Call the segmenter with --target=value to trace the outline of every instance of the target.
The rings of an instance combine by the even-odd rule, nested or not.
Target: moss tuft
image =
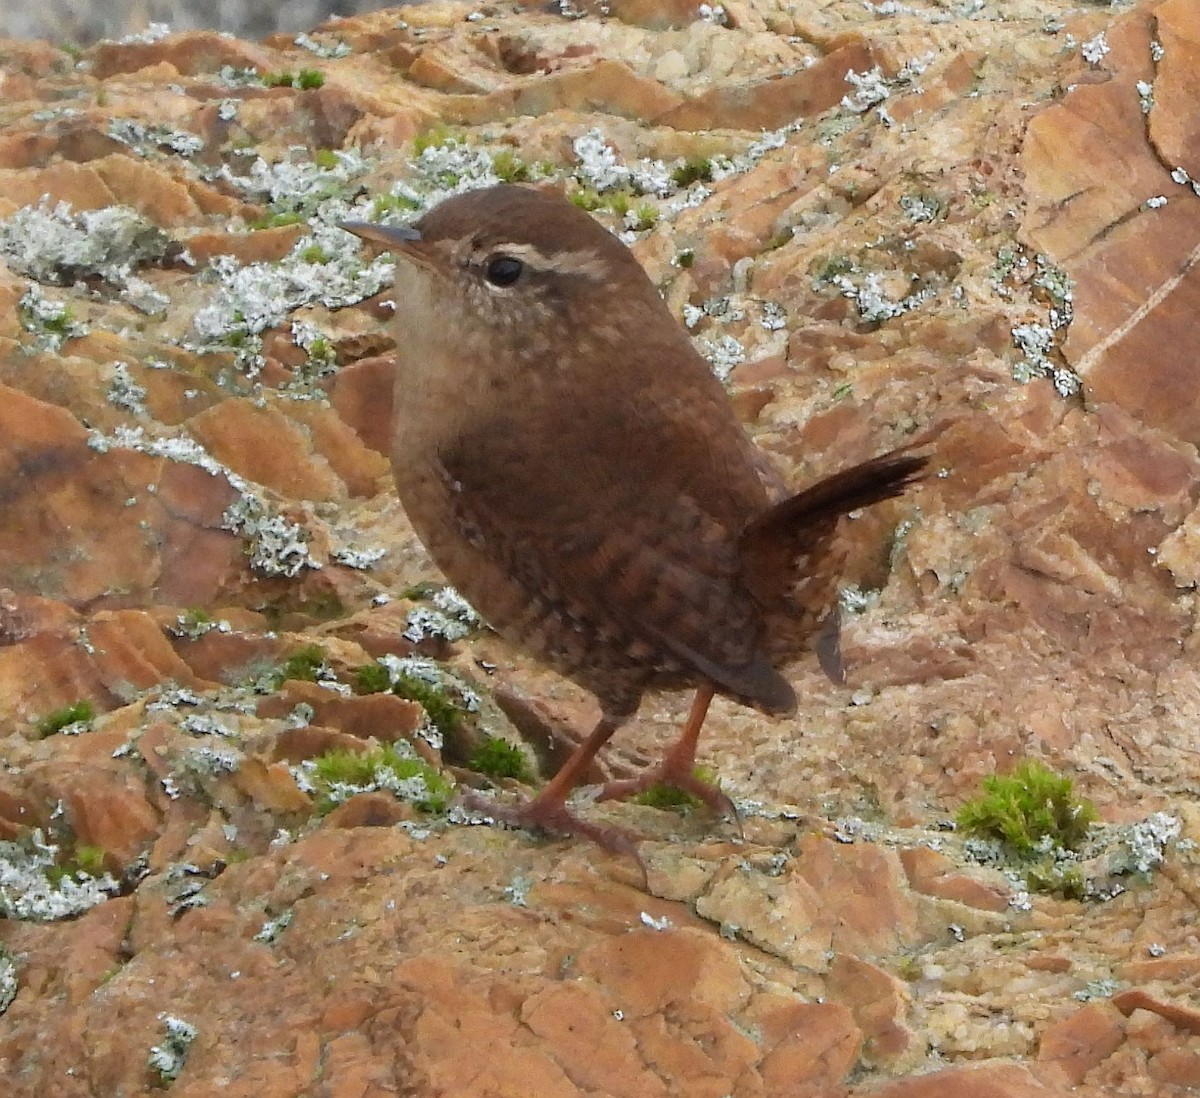
[[[685,812],[701,807],[703,802],[695,796],[668,783],[658,782],[633,798],[633,802],[655,808],[666,810],[673,810]],[[697,766],[693,770],[693,775],[702,781],[711,783],[715,782],[716,773],[711,767]]]
[[[334,750],[317,757],[312,764],[312,775],[318,813],[324,815],[356,793],[377,790],[385,790],[425,812],[433,813],[445,811],[452,792],[452,786],[446,778],[424,761],[393,743],[373,750],[364,752]]]
[[[39,737],[44,738],[54,734],[73,724],[87,724],[95,719],[95,708],[89,700],[80,700],[47,714],[35,724]]]
[[[429,719],[444,737],[450,737],[460,729],[463,715],[460,710],[441,688],[413,676],[401,675],[391,687],[393,693],[400,697],[417,702],[421,705]]]
[[[711,182],[713,178],[713,164],[709,158],[692,156],[687,158],[672,170],[671,177],[674,183],[684,189],[696,181]]]
[[[391,689],[391,676],[386,666],[378,662],[359,666],[354,672],[356,694],[368,694],[381,693]]]
[[[310,644],[293,651],[280,667],[277,676],[279,683],[289,680],[317,681],[319,671],[323,668],[326,654],[322,645]]]
[[[1045,850],[1047,843],[1070,851],[1079,849],[1097,815],[1094,805],[1089,800],[1073,798],[1071,779],[1054,773],[1040,761],[1026,760],[1007,776],[993,775],[982,780],[982,794],[961,805],[956,818],[958,828],[966,834],[1000,841],[1017,856],[1027,858]]]
[[[520,748],[499,737],[487,737],[471,756],[468,763],[470,768],[493,778],[511,778],[524,782],[529,781],[530,775],[528,763],[525,755]]]
[[[514,183],[527,182],[531,177],[530,167],[512,151],[508,149],[503,149],[492,154],[493,171],[500,180],[506,183]]]

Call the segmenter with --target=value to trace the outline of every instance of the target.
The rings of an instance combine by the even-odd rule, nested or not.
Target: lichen
[[[148,1064],[158,1086],[166,1087],[175,1081],[185,1066],[190,1047],[198,1035],[196,1028],[184,1020],[164,1012],[157,1015],[165,1030],[165,1036],[161,1044],[152,1046],[148,1055]]]
[[[449,781],[423,760],[403,740],[368,751],[334,750],[300,764],[314,789],[317,813],[324,815],[356,794],[364,792],[385,791],[425,812],[444,812],[452,792]]]

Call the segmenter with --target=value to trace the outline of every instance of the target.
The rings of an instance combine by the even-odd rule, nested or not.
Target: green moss
[[[665,810],[689,811],[702,805],[700,799],[668,783],[658,782],[631,799],[636,803]],[[693,770],[693,776],[705,782],[714,783],[717,776],[712,768],[698,765]]]
[[[428,148],[444,146],[448,141],[457,141],[456,133],[443,123],[439,123],[419,133],[413,139],[413,156],[420,156]]]
[[[298,649],[289,655],[279,669],[277,675],[279,683],[289,680],[317,681],[318,673],[324,665],[326,652],[321,645],[311,644]]]
[[[1076,865],[1060,865],[1050,859],[1026,870],[1025,877],[1028,888],[1033,891],[1054,895],[1064,899],[1081,901],[1086,899],[1088,893],[1087,882],[1080,867]]]
[[[581,209],[592,213],[603,205],[603,201],[597,192],[591,188],[580,188],[571,192],[569,196],[570,201]]]
[[[65,879],[77,880],[80,875],[96,878],[103,876],[105,872],[104,862],[106,857],[106,852],[102,847],[91,845],[79,845],[69,852],[60,853],[59,861],[45,870],[45,876],[56,887]]]
[[[291,87],[294,83],[294,75],[289,71],[284,70],[279,72],[270,72],[262,74],[262,81],[265,87]]]
[[[180,625],[186,628],[193,629],[213,622],[212,615],[202,608],[193,607],[187,609],[180,615],[179,620]]]
[[[359,666],[354,672],[356,693],[361,695],[379,693],[391,690],[391,676],[386,666],[378,662]]]
[[[442,690],[436,686],[415,677],[401,674],[391,688],[393,693],[400,697],[417,702],[421,705],[429,719],[444,737],[450,737],[460,729],[462,720],[462,712]]]
[[[1071,779],[1056,774],[1039,761],[1026,760],[1007,776],[994,775],[982,780],[982,793],[964,804],[957,813],[957,827],[966,834],[1000,841],[1017,856],[1028,858],[1044,848],[1046,841],[1065,850],[1078,850],[1098,814],[1090,800],[1073,798]]]
[[[772,251],[782,247],[791,242],[794,238],[794,233],[791,227],[784,227],[778,231],[768,240],[764,246],[764,251]]]
[[[711,182],[713,178],[713,165],[710,159],[702,157],[689,157],[671,171],[671,177],[678,187],[684,188],[698,181]]]
[[[416,200],[403,195],[385,195],[374,198],[372,206],[372,220],[378,220],[391,213],[417,211],[420,207],[420,203]]]
[[[43,716],[35,725],[40,738],[44,738],[54,734],[66,727],[78,723],[89,723],[95,719],[95,708],[89,700],[79,700]]]
[[[324,170],[332,170],[338,166],[338,159],[336,155],[332,150],[323,148],[316,151],[313,158],[315,164],[320,168]]]
[[[525,754],[518,747],[499,737],[487,737],[471,756],[468,764],[470,768],[494,778],[513,778],[524,782],[530,779],[529,767]]]
[[[839,254],[816,260],[812,268],[814,283],[820,284],[827,283],[839,276],[848,274],[855,270],[856,266],[853,259],[849,256],[844,254]]]
[[[515,153],[506,148],[492,154],[493,169],[498,178],[505,183],[512,183],[527,182],[531,177],[529,166],[522,161]]]
[[[659,218],[659,212],[657,208],[645,203],[638,206],[635,212],[635,221],[632,227],[635,231],[643,231],[651,229],[657,222]]]
[[[356,793],[375,790],[386,790],[411,803],[423,812],[444,812],[452,792],[452,786],[439,772],[416,756],[405,752],[392,743],[374,750],[363,752],[333,750],[314,759],[312,775],[318,813],[324,815]]]
[[[323,264],[329,262],[329,257],[323,248],[320,245],[314,244],[308,246],[301,251],[301,258],[304,262],[312,264]]]
[[[619,218],[623,218],[628,212],[631,207],[631,197],[629,193],[625,191],[615,191],[606,196],[605,203],[612,212]]]
[[[303,223],[305,219],[304,215],[296,211],[285,211],[287,212],[272,213],[247,221],[247,229],[254,230],[272,228]]]
[[[295,86],[307,90],[312,90],[322,87],[325,81],[323,73],[314,69],[306,68],[300,70],[295,79]]]

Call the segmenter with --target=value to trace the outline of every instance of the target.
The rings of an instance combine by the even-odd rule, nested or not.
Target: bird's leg
[[[504,805],[473,791],[464,791],[459,797],[467,807],[484,813],[504,823],[526,828],[535,828],[557,833],[579,834],[614,852],[633,856],[645,872],[635,841],[630,835],[616,828],[591,823],[570,812],[566,803],[568,795],[587,771],[597,753],[624,721],[604,714],[589,735],[535,798],[513,805]]]
[[[713,685],[706,683],[698,688],[681,735],[659,763],[648,768],[635,778],[611,781],[602,786],[598,795],[597,800],[625,798],[643,792],[659,783],[666,784],[698,798],[715,813],[737,819],[736,810],[731,800],[715,785],[697,777],[694,773],[698,738],[714,694]]]

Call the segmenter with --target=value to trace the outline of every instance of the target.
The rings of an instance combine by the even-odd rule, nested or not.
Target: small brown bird
[[[714,692],[776,716],[795,712],[796,695],[775,664],[794,657],[835,602],[839,563],[834,534],[841,515],[899,494],[917,478],[927,459],[908,450],[895,451],[827,478],[780,502],[768,461],[743,432],[724,390],[631,252],[599,223],[557,193],[506,184],[451,197],[426,213],[411,229],[347,222],[343,228],[395,252],[397,357],[391,463],[401,500],[418,535],[441,570],[497,631],[596,695],[604,714],[589,736],[535,799],[507,810],[489,804],[489,812],[522,825],[583,834],[615,850],[634,850],[629,837],[578,818],[565,801],[601,747],[636,711],[647,688],[694,686],[697,694],[681,736],[661,763],[633,780],[607,783],[600,797],[625,796],[663,780],[728,811],[728,798],[693,774],[697,739]]]

